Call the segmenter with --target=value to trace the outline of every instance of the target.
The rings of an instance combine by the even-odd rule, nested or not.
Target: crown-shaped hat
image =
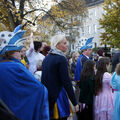
[[[23,36],[26,31],[24,30],[20,30],[21,26],[22,25],[20,25],[16,27],[14,31],[15,32],[5,31],[0,32],[0,53],[1,55],[5,54],[6,51],[10,51],[21,50],[21,49],[23,45],[23,40],[24,42],[25,38],[23,38]]]
[[[85,44],[85,45],[80,48],[81,51],[91,48],[92,48],[92,41],[94,37],[90,37],[92,38],[88,38],[88,39]]]

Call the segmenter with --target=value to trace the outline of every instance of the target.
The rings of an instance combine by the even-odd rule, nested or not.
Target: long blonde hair
[[[77,53],[79,52],[74,52],[72,55],[72,59],[74,63],[78,62],[74,59],[81,54]]]

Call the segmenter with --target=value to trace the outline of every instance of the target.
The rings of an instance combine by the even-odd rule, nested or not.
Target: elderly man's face
[[[68,44],[66,38],[64,38],[56,47],[63,52],[66,52],[68,47]]]

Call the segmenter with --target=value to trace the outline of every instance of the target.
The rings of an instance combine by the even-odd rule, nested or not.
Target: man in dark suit
[[[89,60],[92,53],[92,44],[91,46],[93,38],[94,37],[90,38],[86,41],[86,44],[82,47],[81,48],[82,53],[79,57],[76,65],[75,74],[74,80],[76,81],[80,81],[80,74],[82,70],[84,63],[88,60]]]
[[[76,87],[75,93],[76,93],[77,100],[79,101],[80,90],[79,86],[80,80],[80,76],[82,69],[84,65],[87,60],[91,60],[90,59],[92,52],[92,42],[93,38],[94,37],[90,38],[87,40],[85,45],[80,48],[82,49],[80,49],[82,53],[79,57],[76,65],[75,73],[74,80],[77,82]],[[77,114],[78,120],[83,118],[80,118],[84,116],[81,116],[81,111],[80,113],[78,112]]]

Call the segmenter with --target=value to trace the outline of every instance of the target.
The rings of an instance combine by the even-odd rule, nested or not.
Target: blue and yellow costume
[[[0,87],[0,97],[10,109],[16,116],[18,118],[21,120],[49,120],[48,114],[49,116],[48,102],[47,89],[38,81],[34,78],[34,77],[20,61],[14,58],[13,58],[9,61],[5,60],[1,60],[0,63],[0,82],[1,80]]]
[[[76,81],[80,81],[80,74],[82,70],[84,63],[88,60],[89,60],[85,55],[81,54],[78,59],[76,66],[74,80]],[[92,36],[91,38],[89,38],[86,42],[84,46],[82,46],[80,50],[82,51],[86,50],[90,48],[92,48],[92,44],[91,46],[93,38]]]
[[[29,68],[29,62],[26,56],[22,59],[21,58],[21,62],[27,67],[25,68]]]
[[[50,53],[47,55],[43,61],[42,66],[42,75],[41,82],[45,85],[48,90],[49,105],[50,111],[50,119],[57,118],[55,119],[62,118],[70,116],[71,112],[70,107],[71,109],[69,102],[68,97],[74,106],[78,105],[77,104],[77,101],[76,101],[73,89],[69,75],[68,70],[68,65],[67,60],[65,56],[60,50],[52,49],[51,49]]]
[[[57,101],[54,105],[53,118],[55,119],[67,117],[71,115],[72,116],[74,111],[73,110],[71,105],[68,99],[66,92],[64,88],[63,87],[60,93],[58,99],[57,97]]]
[[[12,51],[14,54],[15,50],[18,54],[22,47],[20,43],[23,41],[22,37],[25,31],[19,30],[20,26],[19,27],[15,29],[15,33],[9,32],[8,31],[4,32],[0,32],[0,44],[1,42],[0,51],[0,57],[1,55],[0,62],[0,98],[8,107],[15,115],[18,119],[23,120],[49,120],[49,110],[48,97],[48,93],[46,87],[37,80],[35,78],[21,62],[17,59],[10,56],[8,57],[10,58],[5,57],[6,52],[10,53],[8,52]],[[6,36],[10,37],[6,39]]]

